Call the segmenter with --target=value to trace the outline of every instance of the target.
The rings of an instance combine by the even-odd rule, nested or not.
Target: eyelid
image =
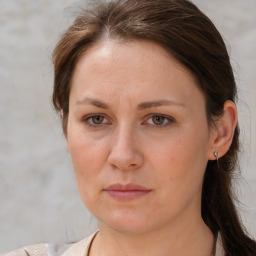
[[[168,115],[156,113],[151,113],[153,114],[149,114],[143,119],[146,120],[141,123],[144,125],[146,125],[151,126],[155,128],[163,128],[167,126],[168,126],[176,121],[173,117]],[[104,114],[102,113],[91,113],[93,114],[89,114],[83,117],[81,121],[82,123],[88,125],[86,126],[92,127],[99,128],[105,125],[107,125],[111,124],[111,119]],[[155,124],[151,124],[147,123],[150,118],[157,117],[162,117],[167,120],[167,123],[160,125]],[[94,124],[87,121],[94,117],[96,117],[97,116],[101,116],[107,121],[100,124]]]
[[[165,118],[168,122],[164,124],[160,125],[152,124],[144,124],[150,126],[151,126],[155,128],[163,128],[168,126],[176,121],[175,118],[174,118],[171,116],[163,114],[154,113],[152,114],[147,115],[145,121],[144,120],[143,124],[151,118],[155,117],[158,116],[156,117],[161,117]]]
[[[107,118],[105,114],[99,113],[92,113],[94,114],[90,114],[83,117],[81,121],[82,123],[88,125],[86,126],[92,127],[99,128],[105,125],[110,123],[108,118]],[[108,121],[100,124],[94,124],[89,122],[88,120],[89,120],[94,117],[96,117],[97,116],[101,116],[106,120]]]

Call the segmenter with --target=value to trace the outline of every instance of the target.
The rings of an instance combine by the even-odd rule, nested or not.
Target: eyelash
[[[107,123],[100,124],[96,124],[90,123],[90,119],[91,121],[93,117],[102,117],[106,120],[107,120],[105,116],[102,114],[92,114],[88,116],[87,116],[84,118],[83,118],[82,122],[89,126],[89,127],[98,128],[99,128],[106,124]]]
[[[175,120],[173,117],[161,114],[151,114],[147,116],[146,121],[145,120],[142,124],[153,127],[154,128],[164,128],[170,125],[170,124],[175,122]],[[93,115],[86,116],[86,117],[82,119],[82,122],[86,124],[87,126],[95,128],[100,128],[105,125],[109,123],[108,121],[105,123],[97,124],[93,124],[92,122],[92,118],[97,117],[103,117],[105,121],[107,119],[104,114],[91,114]],[[155,117],[165,118],[164,119],[164,124],[157,125],[155,124],[150,124],[146,123],[146,122]]]
[[[170,125],[175,122],[175,119],[173,117],[161,114],[152,114],[148,116],[146,120],[147,122],[151,119],[155,117],[157,117],[164,118],[164,122],[166,123],[158,125],[154,124],[145,124],[154,128],[164,128]]]

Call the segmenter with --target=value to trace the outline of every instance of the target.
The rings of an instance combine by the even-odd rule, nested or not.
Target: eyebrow
[[[186,107],[184,104],[173,101],[162,99],[164,100],[149,101],[140,103],[137,107],[138,110],[142,110],[150,108],[164,106],[169,105],[173,105],[182,107]],[[85,98],[85,99],[77,101],[76,104],[77,105],[92,105],[99,108],[106,109],[110,108],[111,107],[107,104],[99,100],[91,98]]]
[[[107,109],[109,108],[108,104],[102,102],[98,100],[90,98],[86,98],[84,99],[76,102],[76,105],[82,105],[86,104],[95,106],[99,108]]]
[[[185,107],[185,105],[181,103],[178,103],[174,101],[166,100],[158,100],[156,101],[151,101],[140,103],[137,108],[140,110],[141,110],[154,107],[158,107],[168,105],[173,105],[178,106]]]

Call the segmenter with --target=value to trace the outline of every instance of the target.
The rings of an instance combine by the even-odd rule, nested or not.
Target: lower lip
[[[141,197],[149,193],[151,191],[149,190],[128,190],[124,191],[120,190],[105,190],[110,196],[118,200],[125,201],[136,199]]]

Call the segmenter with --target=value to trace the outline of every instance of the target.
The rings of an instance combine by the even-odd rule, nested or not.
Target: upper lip
[[[125,184],[115,183],[117,184],[112,184],[103,190],[112,191],[149,191],[152,190],[148,188],[141,185],[136,184],[132,183]]]

